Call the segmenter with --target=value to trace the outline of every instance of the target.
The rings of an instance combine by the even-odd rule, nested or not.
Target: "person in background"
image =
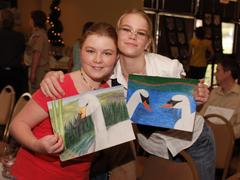
[[[197,27],[195,31],[195,36],[190,40],[189,47],[189,54],[190,62],[189,67],[188,78],[199,79],[204,79],[208,63],[208,59],[210,59],[212,58],[214,54],[214,50],[213,50],[211,41],[207,39],[205,39],[205,35],[203,27]],[[207,55],[209,53],[208,57],[207,59]]]
[[[31,100],[26,104],[22,110],[13,120],[10,126],[10,132],[22,146],[17,154],[15,163],[12,168],[12,175],[19,180],[29,180],[33,179],[38,180],[49,180],[60,179],[65,180],[69,179],[74,180],[89,180],[89,170],[91,163],[92,155],[89,155],[68,161],[69,162],[61,162],[58,155],[64,148],[62,137],[54,133],[50,123],[47,102],[52,100],[44,95],[41,90],[37,90],[33,95]],[[81,38],[80,42],[80,54],[82,62],[82,66],[79,70],[69,73],[64,76],[65,82],[61,84],[61,88],[65,91],[64,97],[72,96],[90,91],[94,89],[103,88],[107,85],[104,80],[110,76],[116,62],[118,52],[117,47],[117,35],[115,29],[112,25],[105,23],[97,23],[92,25]]]
[[[141,10],[132,9],[122,15],[119,19],[117,23],[119,57],[113,73],[108,82],[108,84],[113,86],[121,84],[127,90],[128,74],[140,74],[152,76],[156,76],[180,78],[185,74],[182,64],[177,59],[173,60],[161,55],[147,52],[152,42],[152,26],[151,21],[146,13]],[[175,131],[171,133],[164,131],[151,132],[148,139],[144,134],[144,128],[139,129],[141,133],[137,134],[139,144],[149,153],[166,158],[172,158],[173,155],[168,156],[170,145],[177,153],[185,149],[192,157],[196,163],[201,180],[213,180],[215,172],[215,146],[212,132],[204,122],[202,116],[197,115],[195,119],[193,135],[192,140],[188,141],[178,138],[182,135],[181,131]],[[110,172],[116,167],[120,168],[120,173],[116,176],[110,173],[110,178],[115,179],[136,179],[136,170],[135,161],[128,161],[128,158],[132,152],[124,146],[120,146],[113,149],[108,149],[102,152],[104,153],[95,162],[100,165],[104,166],[108,166]],[[64,76],[62,72],[58,71],[47,74],[41,84],[41,89],[46,96],[54,98],[65,94],[60,85],[64,81]],[[196,86],[194,97],[198,104],[201,104],[207,101],[209,91],[203,80]],[[126,162],[121,165],[122,166],[116,165],[122,158]],[[164,135],[169,135],[167,141],[164,137]],[[161,152],[165,152],[168,154],[161,154]],[[158,170],[162,170],[160,166]],[[60,80],[60,84],[59,84],[58,79]],[[177,156],[173,157],[177,159]]]
[[[81,65],[81,62],[79,54],[80,40],[81,39],[77,39],[73,46],[72,53],[69,60],[70,67],[71,71],[74,71],[80,69]],[[83,35],[89,27],[93,24],[94,24],[93,22],[89,21],[90,22],[86,22],[83,27],[83,29],[81,35]]]
[[[7,85],[12,85],[16,93],[16,99],[18,99],[24,92],[28,91],[28,81],[26,68],[23,64],[23,56],[25,48],[25,39],[23,34],[14,30],[13,31],[14,25],[14,17],[13,13],[9,10],[7,9],[3,9],[5,10],[1,10],[0,27],[0,78],[1,76],[0,83],[0,91]]]
[[[43,11],[39,10],[34,10],[36,11],[32,11],[30,17],[29,24],[32,30],[32,32],[27,44],[26,53],[25,63],[29,66],[29,72],[30,92],[32,93],[36,91],[39,87],[39,85],[46,72],[50,71],[49,70],[49,46],[47,33],[46,28],[46,22],[47,18],[45,13]]]
[[[218,63],[216,72],[215,74],[217,83],[219,86],[213,89],[210,94],[208,101],[204,104],[200,112],[204,116],[207,110],[210,106],[215,107],[226,108],[226,110],[230,110],[234,111],[229,121],[232,125],[234,131],[235,137],[239,142],[240,136],[240,86],[237,82],[240,76],[240,68],[238,63],[236,60],[224,58],[221,62]]]

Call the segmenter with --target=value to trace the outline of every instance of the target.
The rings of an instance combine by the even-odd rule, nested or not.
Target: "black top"
[[[19,32],[13,31],[12,30],[0,29],[0,68],[11,67],[13,68],[17,68],[21,66],[21,60],[22,60],[25,48],[25,39],[23,34]]]

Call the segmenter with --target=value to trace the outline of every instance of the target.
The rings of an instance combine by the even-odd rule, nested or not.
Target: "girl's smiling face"
[[[80,56],[82,67],[82,68],[87,75],[87,76],[93,80],[101,81],[112,73],[117,57],[117,46],[114,40],[111,38],[107,36],[95,34],[91,34],[93,35],[88,35],[84,42],[83,43],[80,50]]]
[[[137,57],[143,54],[148,47],[151,41],[150,38],[149,34],[150,34],[149,30],[149,26],[147,21],[144,17],[139,14],[135,13],[131,13],[125,15],[120,18],[117,31],[118,33],[118,47],[121,53],[126,56],[133,57]]]

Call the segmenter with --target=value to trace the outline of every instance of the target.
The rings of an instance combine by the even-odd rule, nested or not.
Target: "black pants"
[[[135,156],[132,148],[129,141],[125,143],[121,144],[95,153],[95,158],[92,163],[91,170],[90,174],[91,180],[98,180],[102,179],[103,180],[107,179],[107,173],[116,167],[127,163],[135,160]]]

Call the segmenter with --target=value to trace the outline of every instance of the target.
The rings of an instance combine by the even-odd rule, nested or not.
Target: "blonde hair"
[[[144,18],[146,20],[148,27],[148,34],[150,42],[150,44],[147,50],[146,51],[156,52],[155,51],[155,46],[154,39],[152,35],[153,27],[152,23],[149,17],[143,10],[139,9],[131,9],[127,11],[121,15],[117,22],[117,31],[119,28],[122,20],[126,15],[133,14],[137,14]]]

